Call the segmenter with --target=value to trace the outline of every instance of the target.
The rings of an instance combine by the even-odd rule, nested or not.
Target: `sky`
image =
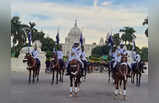
[[[133,27],[136,31],[136,43],[139,47],[148,46],[148,40],[144,33],[144,32],[147,27],[148,26],[143,26],[142,23],[147,16],[148,16],[148,12],[147,5],[148,5],[147,0],[33,0],[12,0],[11,7],[12,13],[12,17],[15,16],[19,16],[22,23],[28,24],[30,20],[31,21],[35,22],[37,24],[36,28],[45,32],[47,36],[52,37],[55,41],[55,37],[57,33],[57,30],[59,27],[60,31],[60,42],[64,43],[65,42],[65,38],[69,32],[72,27],[74,26],[75,20],[76,19],[77,19],[78,25],[82,32],[87,44],[91,44],[94,42],[99,43],[101,37],[102,38],[106,38],[107,33],[112,31],[112,33],[116,33],[117,32],[124,27],[127,26]]]

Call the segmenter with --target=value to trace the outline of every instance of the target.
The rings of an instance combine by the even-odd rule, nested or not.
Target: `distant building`
[[[83,34],[78,26],[77,21],[76,19],[75,22],[74,26],[69,32],[66,38],[65,39],[65,43],[63,44],[62,45],[63,50],[64,54],[64,55],[68,55],[70,53],[72,46],[75,42],[79,42],[80,38],[80,35]],[[92,49],[96,47],[97,46],[96,43],[90,44],[85,44],[85,38],[83,38],[83,42],[85,49],[85,50],[87,57],[91,56],[91,53]],[[102,37],[99,45],[104,45],[104,40]]]

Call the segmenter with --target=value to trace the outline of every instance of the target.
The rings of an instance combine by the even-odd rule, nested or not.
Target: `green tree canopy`
[[[125,27],[122,29],[120,29],[120,33],[121,31],[122,33],[121,39],[125,42],[126,45],[128,41],[129,45],[133,40],[135,38],[136,38],[135,34],[133,33],[137,32],[133,29],[135,28],[129,27]]]

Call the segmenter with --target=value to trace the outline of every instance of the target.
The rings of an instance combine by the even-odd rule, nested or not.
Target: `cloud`
[[[41,29],[45,32],[50,36],[54,38],[55,38],[57,29],[60,25],[60,33],[61,37],[60,38],[63,43],[65,39],[70,29],[74,26],[74,21],[76,17],[78,20],[78,25],[80,28],[84,28],[83,33],[87,43],[98,42],[101,37],[105,37],[108,31],[109,32],[111,27],[113,27],[113,29],[117,29],[116,31],[124,26],[130,26],[134,27],[141,26],[142,22],[146,16],[146,12],[140,12],[140,9],[126,9],[121,7],[120,9],[110,8],[106,6],[97,6],[98,0],[94,0],[94,5],[92,6],[86,6],[78,5],[80,6],[65,4],[60,4],[49,2],[30,2],[32,1],[26,2],[16,2],[12,3],[11,7],[12,11],[12,15],[17,14],[19,15],[22,22],[25,23],[29,23],[29,21],[34,21],[38,25],[37,28]],[[142,39],[147,42],[145,38]],[[142,41],[140,40],[136,40],[140,42]],[[104,5],[107,4],[103,2]],[[145,34],[140,34],[143,35]],[[138,43],[141,44],[143,43]]]
[[[100,4],[103,6],[108,6],[112,4],[112,2],[108,1],[110,2],[107,1],[105,1]]]

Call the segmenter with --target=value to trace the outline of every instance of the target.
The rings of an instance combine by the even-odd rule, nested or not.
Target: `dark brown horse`
[[[60,81],[63,82],[64,68],[65,68],[64,63],[61,63],[61,61],[58,61],[57,54],[55,53],[53,53],[51,61],[51,65],[52,75],[52,82],[51,83],[53,86],[55,77],[55,71],[56,73],[56,84],[58,84],[59,78],[59,73],[60,75]]]
[[[134,83],[134,79],[136,75],[136,86],[139,87],[140,87],[141,82],[141,78],[143,70],[146,69],[145,64],[143,61],[139,61],[141,62],[134,64],[132,68],[131,79],[131,83],[135,84]]]
[[[76,59],[72,59],[74,60],[70,61],[70,96],[72,96],[73,92],[73,85],[74,87],[74,91],[75,95],[77,95],[79,91],[80,81],[81,76],[80,69],[80,65],[79,61],[76,60]]]
[[[32,77],[32,82],[34,83],[35,82],[35,78],[37,78],[37,82],[39,82],[39,77],[40,67],[40,63],[36,63],[38,62],[32,57],[30,53],[26,53],[26,54],[23,60],[23,63],[27,62],[27,66],[28,65],[27,69],[29,72],[29,77],[28,81],[30,85],[31,81],[31,74],[33,74]]]
[[[113,73],[115,73],[114,76],[115,83],[114,83],[116,91],[115,89],[115,95],[116,97],[119,93],[119,89],[122,84],[123,84],[123,94],[122,92],[125,101],[126,97],[126,89],[127,85],[126,87],[127,83],[127,79],[128,71],[128,66],[126,62],[127,62],[127,56],[126,55],[122,55],[121,59],[121,63],[117,66],[116,71]]]

